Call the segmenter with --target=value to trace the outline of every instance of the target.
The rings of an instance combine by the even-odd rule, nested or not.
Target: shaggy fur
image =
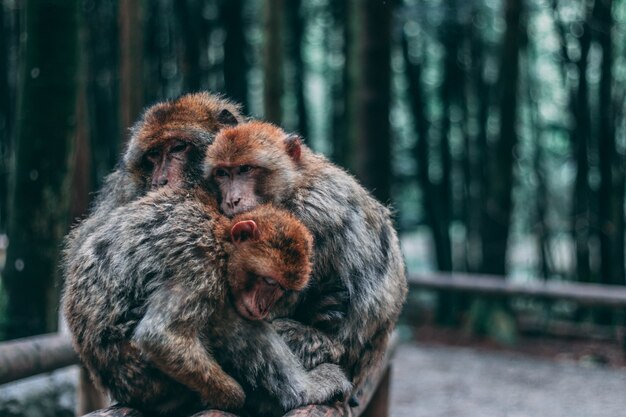
[[[227,282],[234,274],[228,273],[263,263],[276,263],[272,267],[283,272],[282,284],[289,290],[299,290],[307,284],[310,272],[311,238],[306,229],[293,216],[270,207],[262,207],[231,220],[219,215],[213,198],[200,190],[176,191],[164,188],[112,211],[106,224],[101,224],[86,238],[80,251],[67,264],[63,306],[77,351],[97,382],[109,391],[115,400],[144,411],[170,415],[187,414],[206,405],[235,410],[243,404],[245,390],[247,408],[257,415],[282,415],[285,411],[304,404],[325,402],[350,391],[350,384],[339,366],[324,363],[309,371],[305,370],[270,324],[263,321],[247,321],[240,317],[227,299]],[[237,244],[229,243],[231,226],[241,220],[254,220],[258,226],[261,239]]]
[[[204,170],[209,181],[220,195],[224,193],[219,187],[213,174],[219,166],[251,165],[255,176],[255,196],[249,196],[258,204],[270,202],[291,211],[314,235],[313,277],[309,286],[295,299],[285,299],[283,313],[295,320],[275,320],[275,327],[307,367],[311,368],[322,362],[332,361],[343,365],[356,387],[378,361],[385,349],[388,337],[397,320],[407,292],[405,269],[396,232],[393,227],[389,210],[378,202],[351,176],[305,146],[300,144],[299,139],[268,123],[250,122],[221,130],[207,151]],[[220,201],[220,208],[225,211],[224,202]]]

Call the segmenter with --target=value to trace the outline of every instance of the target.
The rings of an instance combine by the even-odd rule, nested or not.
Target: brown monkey
[[[216,132],[223,127],[236,124],[243,120],[238,106],[218,96],[203,92],[184,95],[175,100],[158,103],[148,108],[131,129],[131,136],[122,159],[116,170],[107,177],[102,188],[98,194],[88,216],[73,232],[68,240],[66,262],[71,263],[80,251],[84,242],[97,226],[107,222],[111,210],[134,200],[144,195],[150,190],[165,186],[175,187],[196,185],[202,176],[201,167],[206,148],[212,141]]]
[[[313,233],[315,245],[312,282],[295,303],[293,299],[285,299],[282,304],[293,320],[275,320],[275,327],[307,367],[313,367],[322,362],[336,362],[344,366],[356,387],[382,355],[389,335],[398,317],[407,293],[405,269],[396,233],[392,225],[389,210],[378,202],[351,176],[301,144],[300,138],[268,123],[250,122],[222,130],[207,150],[205,173],[218,192],[220,208],[226,215],[232,216],[268,202],[288,209]]]
[[[260,415],[282,415],[285,411],[303,404],[325,402],[350,390],[350,383],[337,365],[323,364],[309,371],[305,370],[280,337],[267,322],[244,320],[227,299],[227,285],[238,297],[237,310],[251,318],[261,318],[286,294],[299,291],[308,283],[312,240],[306,228],[288,213],[268,206],[229,219],[219,214],[214,198],[199,189],[177,190],[167,187],[112,211],[108,222],[99,225],[85,241],[84,246],[67,270],[63,306],[77,351],[97,382],[122,403],[148,412],[179,415],[188,414],[205,406],[232,409],[242,407],[246,392],[246,406]]]

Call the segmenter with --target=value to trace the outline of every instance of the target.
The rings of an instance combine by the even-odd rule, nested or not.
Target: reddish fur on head
[[[300,138],[296,135],[289,135],[277,126],[263,122],[250,122],[221,130],[212,145],[208,147],[205,158],[204,172],[206,177],[219,188],[220,206],[221,211],[229,216],[244,212],[262,203],[270,202],[279,203],[289,198],[296,180],[302,152]]]
[[[237,216],[232,220],[230,233],[233,244],[232,252],[229,257],[228,270],[228,281],[236,308],[243,317],[253,320],[264,319],[270,312],[275,303],[290,291],[300,291],[308,284],[312,267],[311,261],[313,242],[312,236],[306,227],[289,213],[269,205],[262,205],[249,212]]]
[[[196,93],[182,96],[176,100],[160,103],[148,108],[132,130],[132,134],[124,159],[125,166],[138,184],[144,184],[145,189],[154,189],[165,185],[172,186],[179,186],[201,177],[200,165],[204,151],[213,138],[214,133],[222,127],[236,124],[240,117],[238,107],[225,100],[207,93]]]

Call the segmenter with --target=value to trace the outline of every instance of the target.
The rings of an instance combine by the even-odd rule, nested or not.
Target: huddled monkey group
[[[389,210],[374,199],[354,178],[305,146],[299,137],[268,123],[246,120],[234,103],[207,93],[195,93],[149,107],[134,126],[124,155],[115,171],[109,175],[88,216],[73,229],[66,241],[63,265],[65,280],[63,306],[75,347],[96,383],[116,401],[154,415],[186,415],[210,407],[257,415],[277,416],[304,404],[347,401],[380,360],[407,293],[403,260]]]

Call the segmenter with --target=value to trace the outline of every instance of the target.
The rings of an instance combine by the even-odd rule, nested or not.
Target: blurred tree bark
[[[18,51],[20,24],[20,7],[15,3],[1,2],[0,7],[0,92],[4,92],[0,96],[0,234],[6,233],[8,224],[9,194],[9,185],[13,151],[15,138],[14,130],[16,107],[16,85],[17,79],[15,68],[18,56]]]
[[[352,166],[356,175],[365,187],[371,191],[378,200],[386,203],[390,200],[391,177],[390,98],[391,68],[390,64],[391,50],[391,25],[393,2],[364,1],[350,0],[350,20],[352,39],[350,66],[350,107],[354,117],[350,117],[350,142],[354,144],[354,160]]]
[[[348,161],[349,144],[348,135],[348,119],[349,117],[348,106],[350,86],[349,73],[350,52],[349,49],[351,43],[350,28],[348,21],[346,1],[335,1],[330,4],[333,24],[333,31],[332,35],[335,40],[339,40],[338,45],[335,46],[336,50],[329,51],[330,54],[337,55],[342,55],[343,61],[333,79],[331,91],[332,109],[331,121],[332,127],[332,160],[343,167],[347,167]]]
[[[54,286],[61,240],[67,229],[68,215],[68,168],[76,122],[75,114],[77,89],[79,1],[53,0],[41,1],[25,1],[25,32],[23,38],[23,60],[21,68],[17,125],[16,164],[10,201],[9,238],[6,269],[3,276],[8,298],[6,332],[7,338],[15,338],[54,330],[56,326],[58,294]]]
[[[127,130],[138,117],[142,109],[144,101],[143,92],[143,45],[142,41],[143,25],[141,1],[123,0],[119,4],[120,54],[120,106],[122,134],[123,139],[128,137]]]
[[[298,133],[307,139],[309,138],[308,119],[308,115],[304,87],[304,60],[302,54],[302,47],[303,35],[305,27],[305,20],[302,13],[302,4],[301,0],[290,0],[286,2],[286,20],[289,25],[289,31],[288,54],[291,65],[293,69],[292,78],[292,82],[296,100],[296,105],[298,120],[296,129]]]
[[[201,78],[200,56],[202,39],[200,27],[200,19],[202,19],[202,13],[203,1],[197,0],[174,0],[173,4],[175,16],[178,24],[178,30],[181,40],[178,44],[178,49],[182,51],[180,62],[180,69],[182,73],[183,81],[183,92],[191,92],[200,90]]]
[[[268,121],[280,125],[282,121],[282,111],[283,81],[283,66],[284,46],[283,42],[284,22],[284,0],[265,0],[263,12],[264,24],[264,45],[263,58],[264,80],[264,118]]]
[[[619,157],[616,147],[615,120],[615,113],[613,93],[613,41],[612,34],[614,27],[614,22],[612,14],[612,0],[595,0],[593,13],[594,19],[594,34],[602,51],[602,57],[598,103],[598,147],[600,178],[601,178],[598,196],[598,205],[601,267],[600,282],[604,284],[625,285],[624,254],[624,202],[623,159]],[[610,310],[602,310],[598,317],[601,324],[611,324],[613,315]]]
[[[576,65],[578,72],[578,84],[572,100],[572,107],[575,123],[571,133],[573,142],[576,147],[575,151],[576,155],[577,168],[575,184],[573,227],[576,250],[576,263],[577,279],[582,282],[592,282],[589,245],[591,235],[591,226],[592,222],[589,202],[591,191],[589,185],[589,144],[591,133],[591,128],[587,74],[588,58],[591,42],[590,24],[591,14],[588,9],[582,27],[582,33],[580,37],[580,56]]]
[[[243,0],[223,0],[221,4],[221,14],[225,29],[224,52],[224,71],[225,93],[229,98],[241,104],[245,113],[248,106],[248,85],[247,78],[249,67],[249,63],[247,57],[247,44],[244,32],[243,9]]]
[[[120,85],[118,73],[120,60],[118,18],[118,1],[107,0],[88,3],[92,8],[84,10],[82,15],[85,22],[85,64],[87,73],[86,82],[86,97],[85,101],[89,128],[88,133],[91,159],[90,168],[93,189],[98,189],[103,179],[111,170],[117,162],[119,156],[121,140],[120,117]]]
[[[6,219],[8,204],[8,184],[10,149],[10,142],[9,121],[12,119],[9,114],[10,110],[9,80],[8,76],[9,66],[9,58],[8,54],[10,33],[5,23],[8,13],[7,7],[3,1],[0,5],[0,91],[4,92],[0,97],[0,234],[6,231]]]
[[[498,139],[492,150],[488,161],[489,167],[488,182],[483,227],[483,257],[482,272],[502,276],[506,274],[507,247],[511,217],[514,161],[513,154],[517,141],[519,61],[519,56],[523,41],[524,29],[521,23],[523,4],[523,0],[506,0],[505,11],[506,30],[500,56],[499,87],[501,91],[499,104],[500,130]]]

